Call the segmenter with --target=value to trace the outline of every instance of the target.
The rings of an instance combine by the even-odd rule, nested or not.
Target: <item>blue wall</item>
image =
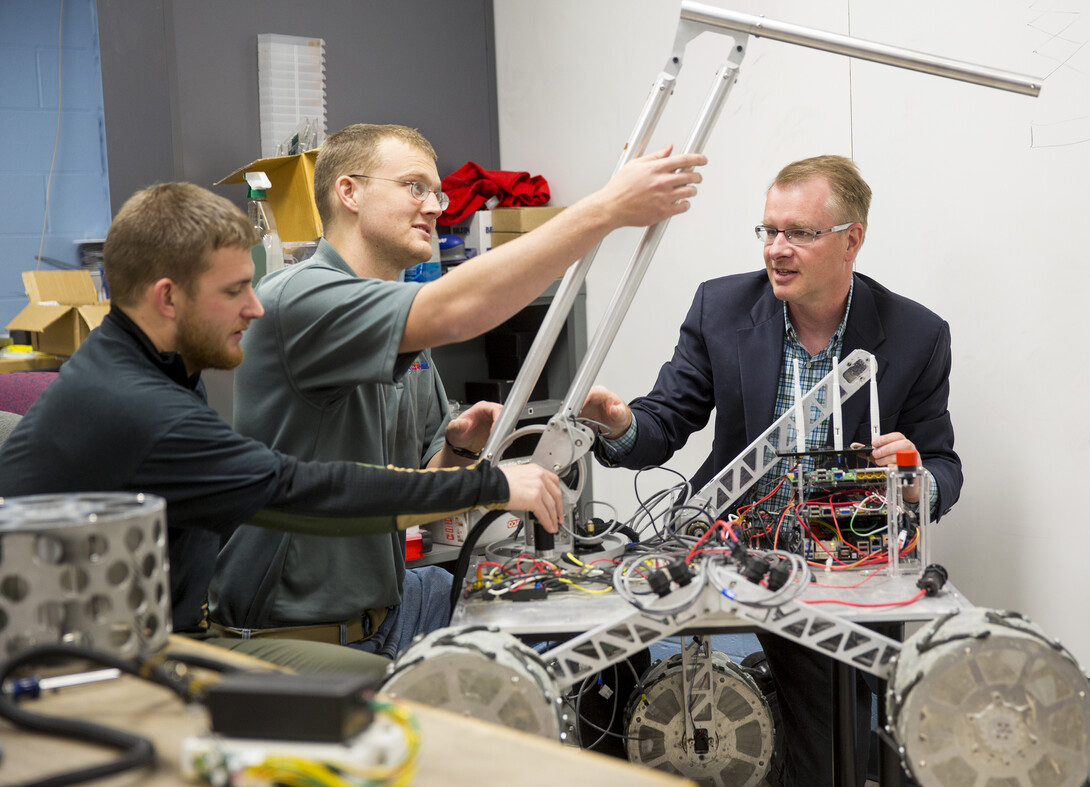
[[[61,62],[63,90],[60,121],[43,255],[78,265],[76,240],[104,238],[111,219],[108,182],[98,32],[95,0],[63,0],[55,0],[0,0],[0,126],[3,136],[0,158],[0,301],[0,331],[26,303],[20,272],[35,269],[46,208],[46,188],[57,136],[58,116],[58,63]]]

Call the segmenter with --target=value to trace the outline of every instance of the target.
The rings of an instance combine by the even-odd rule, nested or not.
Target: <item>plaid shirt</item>
[[[812,357],[802,345],[788,316],[786,301],[783,308],[785,327],[781,370],[776,397],[773,423],[781,418],[795,403],[794,388],[794,361],[798,360],[800,388],[804,395],[833,370],[833,360],[840,357],[843,345],[843,336],[854,290],[853,277],[843,318],[825,348]],[[746,502],[753,502],[766,496],[780,483],[796,461],[793,457],[777,461],[746,495]],[[770,511],[779,511],[789,503],[794,493],[793,487],[786,482],[761,506]],[[831,427],[831,418],[806,436],[806,449],[811,450],[825,447]],[[778,446],[778,451],[796,451],[797,432],[793,420],[786,428],[788,446]],[[800,462],[800,470],[811,471],[816,465],[816,457],[806,456]],[[820,409],[813,407],[810,416],[812,420],[820,417]],[[819,391],[818,402],[825,406],[825,390]]]
[[[800,343],[788,316],[786,302],[783,308],[785,327],[785,337],[783,347],[783,360],[775,405],[774,420],[779,419],[794,403],[794,379],[793,360],[799,360],[801,390],[805,393],[831,371],[833,356],[839,356],[854,284],[854,277],[848,294],[848,309],[826,348],[812,357]],[[757,483],[747,496],[747,500],[757,500],[769,493],[780,481],[793,464],[793,460],[784,458],[775,464]],[[602,443],[608,459],[618,460],[627,454],[634,446],[637,434],[636,419],[632,423],[626,432],[614,440],[602,439]],[[792,494],[791,486],[785,485],[762,506],[770,510],[778,510],[788,503]],[[807,436],[807,449],[823,446],[828,434],[828,423]],[[789,446],[779,448],[785,451],[794,450],[797,431],[792,423],[788,428]],[[807,456],[804,460],[804,469],[812,469],[815,461]],[[814,418],[820,414],[815,408]],[[818,400],[824,405],[823,397]]]

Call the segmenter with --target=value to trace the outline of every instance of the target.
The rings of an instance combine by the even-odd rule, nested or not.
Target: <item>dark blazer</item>
[[[782,302],[775,298],[764,270],[718,278],[701,284],[682,326],[672,359],[662,367],[652,392],[630,403],[638,425],[635,448],[618,463],[633,469],[666,463],[693,433],[703,428],[715,410],[713,451],[693,479],[696,492],[772,424],[785,332]],[[951,347],[949,324],[921,305],[890,291],[872,279],[857,273],[843,344],[842,357],[859,348],[876,356],[881,433],[900,431],[917,446],[926,468],[934,475],[939,493],[937,512],[940,517],[958,500],[963,479],[960,460],[956,452],[948,406]],[[869,398],[864,388],[843,404],[844,442],[870,443]]]

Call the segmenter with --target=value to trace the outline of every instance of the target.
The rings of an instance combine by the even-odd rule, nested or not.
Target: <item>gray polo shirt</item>
[[[244,337],[245,361],[235,372],[234,419],[236,430],[303,459],[359,461],[382,466],[422,467],[442,446],[450,407],[429,352],[397,354],[410,306],[421,284],[359,278],[330,244],[323,240],[313,258],[265,278],[257,289],[266,315],[252,324]],[[405,568],[401,534],[329,539],[243,528],[232,537],[221,554],[213,587],[213,620],[247,628],[343,621],[368,609],[399,604]],[[262,583],[253,587],[222,581],[256,559],[271,561]]]

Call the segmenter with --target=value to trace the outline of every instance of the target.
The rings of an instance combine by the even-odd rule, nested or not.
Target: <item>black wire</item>
[[[684,537],[695,538],[679,531],[691,523],[701,520],[700,514],[706,521],[710,530],[714,525],[714,518],[706,506],[698,506],[686,504],[679,504],[669,511],[670,515],[676,515],[682,512],[696,512],[677,527],[671,529],[669,537],[663,540],[664,544],[674,541],[684,548],[689,545],[684,541]]]
[[[452,617],[461,595],[463,582],[468,571],[474,549],[481,536],[490,524],[498,518],[502,511],[495,510],[489,512],[484,516],[470,529],[462,546],[453,573],[453,582],[450,597],[450,615]]]
[[[601,727],[582,715],[581,708],[582,697],[596,685],[601,673],[597,673],[584,679],[581,688],[576,691],[574,704],[571,695],[564,698],[564,702],[573,710],[579,722],[588,726],[601,733],[598,739],[589,745],[580,742],[580,749],[593,750],[598,746],[608,737],[618,738],[623,741],[638,740],[638,738],[615,732],[611,729]],[[634,696],[636,692],[643,692],[644,684],[629,657],[622,662],[628,667],[636,681],[630,696]],[[619,693],[615,691],[613,697],[614,702],[609,723],[611,727],[615,720],[617,708],[620,700]],[[614,672],[614,680],[619,688],[620,678],[617,672],[617,663],[612,665]]]
[[[581,707],[583,697],[590,686],[578,691],[576,696],[575,711],[577,718],[602,732],[598,739],[589,745],[581,745],[582,748],[593,750],[603,742],[610,734],[614,734],[611,729],[616,719],[616,715],[619,699],[617,690],[613,692],[609,721],[604,729],[582,717]],[[619,688],[619,676],[616,664],[612,664],[614,684]],[[602,672],[594,676],[589,676],[584,682],[594,680],[595,684],[600,680]]]
[[[649,505],[653,505],[663,498],[669,491],[669,489],[656,492],[649,501],[645,501],[640,493],[639,486],[639,477],[646,471],[657,469],[657,466],[647,466],[636,471],[633,477],[633,487],[634,495],[639,506],[639,510],[642,510],[647,516],[649,522],[654,528],[655,518],[654,513],[650,510]],[[656,534],[658,534],[657,527]]]
[[[144,737],[90,722],[35,713],[21,708],[7,694],[0,694],[0,715],[18,727],[32,731],[117,748],[123,753],[111,762],[56,774],[27,784],[36,787],[58,787],[96,779],[155,763],[155,750],[151,741]],[[30,663],[49,658],[79,659],[117,669],[125,673],[142,677],[141,664],[98,651],[69,645],[49,644],[32,647],[10,659],[0,667],[0,686],[18,669]],[[174,679],[160,666],[154,666],[144,672],[156,682],[167,687],[187,701],[190,697],[188,687]]]
[[[691,494],[690,484],[683,474],[672,468],[661,466],[649,466],[639,469],[633,479],[634,494],[639,505],[639,509],[647,515],[649,523],[655,531],[655,537],[644,541],[649,544],[667,543],[676,539],[676,532],[660,528],[650,507],[656,505],[671,494],[679,490],[685,490],[686,500]],[[639,476],[649,470],[662,470],[675,475],[682,479],[679,483],[656,492],[646,501],[641,497],[639,489]],[[682,503],[672,507],[661,515],[663,519],[670,518],[679,511],[692,510],[705,513],[709,518],[711,515],[706,508],[692,506]],[[628,521],[634,521],[635,517]]]
[[[252,668],[242,667],[204,656],[186,653],[169,652],[165,655],[164,660],[221,673],[232,673],[252,671]],[[275,669],[270,669],[269,672],[280,672]]]
[[[263,671],[274,674],[281,674],[281,670],[275,666],[264,669],[260,666],[249,666],[241,667],[236,664],[229,664],[207,656],[199,656],[194,653],[180,653],[168,652],[162,659],[162,661],[205,669],[221,674],[236,673],[259,673]],[[184,700],[203,700],[203,697],[196,697],[192,693]]]
[[[656,505],[678,487],[674,486],[660,491],[651,496],[647,501],[640,497],[637,490],[636,494],[640,509],[647,515],[647,524],[651,526],[654,531],[654,537],[650,539],[640,539],[645,543],[653,543],[660,542],[669,536],[659,527],[657,519],[661,518],[652,512],[650,507]],[[635,514],[628,522],[633,522],[637,519]],[[668,515],[669,512],[664,512],[663,516]]]

